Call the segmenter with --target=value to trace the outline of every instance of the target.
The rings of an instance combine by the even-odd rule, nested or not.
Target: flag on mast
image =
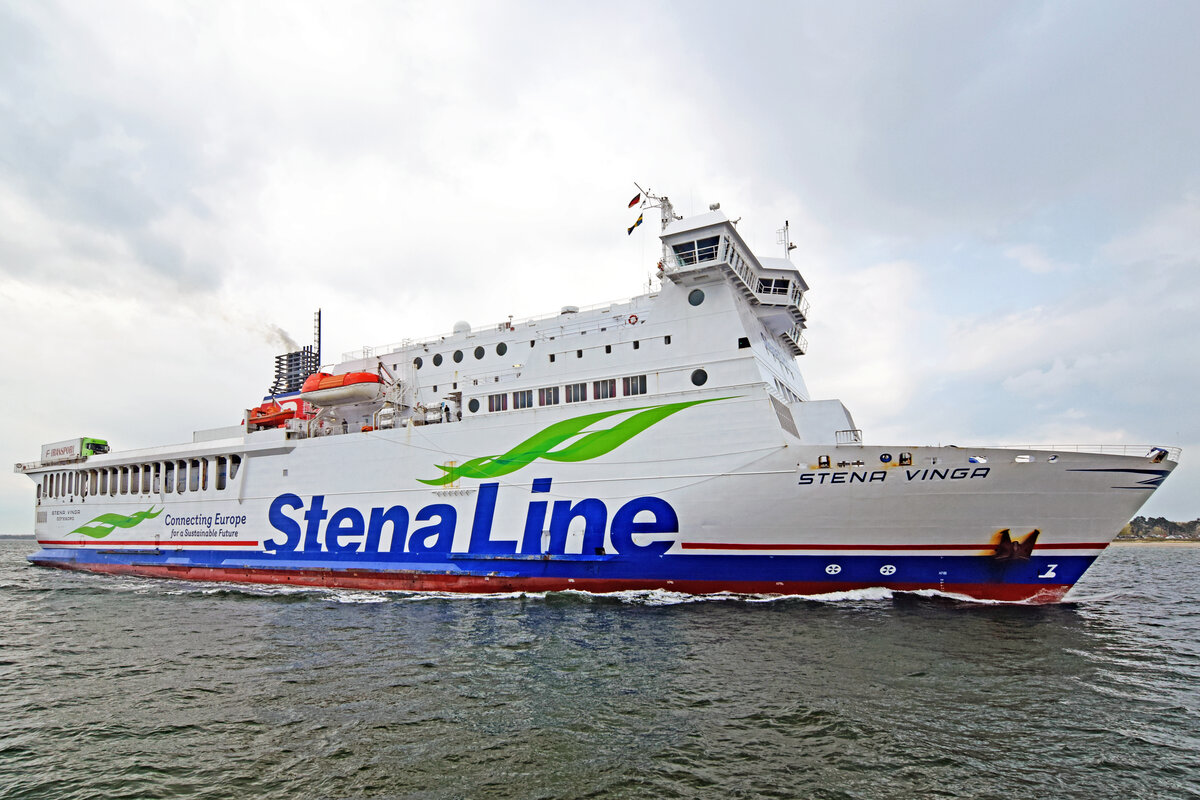
[[[631,226],[627,230],[627,235],[631,235],[634,229],[642,224],[643,220],[644,214],[640,214],[636,222]]]
[[[628,207],[631,208],[640,202],[641,198],[641,194],[640,192],[629,202]]]

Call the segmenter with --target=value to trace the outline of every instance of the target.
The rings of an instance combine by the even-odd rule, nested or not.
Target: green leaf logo
[[[155,510],[152,505],[148,510],[135,512],[129,516],[112,513],[102,514],[70,533],[79,533],[94,538],[99,539],[107,536],[117,528],[132,528],[147,519],[157,517],[164,509]]]
[[[433,479],[417,479],[423,483],[435,486],[447,485],[461,478],[486,479],[502,476],[518,470],[540,458],[560,462],[577,462],[589,460],[607,454],[630,439],[669,416],[692,406],[729,398],[724,397],[628,409],[621,409],[584,415],[568,419],[549,426],[501,455],[475,458],[453,467],[436,465],[447,474]],[[610,427],[594,430],[586,430],[589,426],[618,415],[630,414],[638,412]]]

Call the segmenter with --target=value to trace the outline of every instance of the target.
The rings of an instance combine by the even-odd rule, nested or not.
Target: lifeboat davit
[[[372,401],[379,398],[382,393],[382,382],[379,376],[373,373],[353,372],[335,375],[317,372],[311,375],[306,379],[301,389],[301,397],[306,401],[319,406],[332,406]]]

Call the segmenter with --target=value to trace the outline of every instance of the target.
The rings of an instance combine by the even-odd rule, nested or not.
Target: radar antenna
[[[643,198],[639,208],[657,208],[661,209],[661,218],[662,228],[664,231],[671,221],[682,219],[682,216],[675,214],[672,204],[668,197],[655,195],[651,190],[643,189],[635,181],[635,186],[639,191]]]

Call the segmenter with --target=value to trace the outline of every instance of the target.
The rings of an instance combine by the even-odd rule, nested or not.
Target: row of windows
[[[582,382],[562,386],[545,387],[537,389],[537,406],[559,405],[563,400],[567,403],[583,402],[589,399],[589,382]],[[622,397],[647,394],[647,375],[642,375],[622,377],[620,384]],[[617,379],[611,378],[590,382],[591,399],[608,399],[617,397]],[[511,407],[516,410],[534,407],[534,389],[512,391],[511,396]],[[500,393],[487,396],[488,412],[505,411],[509,409],[509,393]],[[477,412],[482,405],[477,398],[472,398],[467,405],[470,412]]]
[[[613,345],[607,343],[604,347],[605,354],[612,354]],[[666,345],[670,345],[672,340],[671,335],[665,335],[662,342]],[[634,350],[640,349],[640,340],[633,340],[631,343]],[[584,353],[584,349],[577,349],[575,352],[577,358],[582,358]],[[557,354],[551,353],[548,358],[551,363],[555,362]]]
[[[507,353],[508,345],[503,342],[499,342],[495,347],[495,353],[499,356],[503,356]],[[475,359],[480,360],[484,358],[486,354],[486,349],[482,346],[476,346],[473,352]],[[456,363],[461,363],[465,358],[463,350],[455,350],[451,356],[452,360]],[[444,360],[443,355],[439,353],[433,355],[431,361],[434,366],[441,366]],[[416,369],[422,369],[424,362],[420,356],[414,359],[413,364]],[[531,347],[533,343],[531,340]]]
[[[594,400],[612,399],[621,396],[632,396],[647,394],[647,375],[622,377],[618,396],[617,379],[613,378],[590,382],[590,397]],[[566,384],[562,387],[555,386],[538,389],[538,406],[548,406],[560,404],[560,396],[567,403],[586,402],[589,398],[589,382]],[[512,391],[512,409],[533,408],[533,389]],[[509,410],[509,393],[488,394],[488,412]],[[701,368],[693,371],[690,377],[692,384],[698,387],[707,383],[708,372]],[[479,398],[470,398],[467,408],[473,413],[480,411],[481,405]]]
[[[236,476],[241,466],[241,456],[230,455],[195,459],[177,460],[94,469],[75,470],[43,474],[41,483],[37,485],[38,498],[86,497],[100,495],[116,496],[123,495],[199,492],[208,491],[211,485],[217,491],[224,490]]]

